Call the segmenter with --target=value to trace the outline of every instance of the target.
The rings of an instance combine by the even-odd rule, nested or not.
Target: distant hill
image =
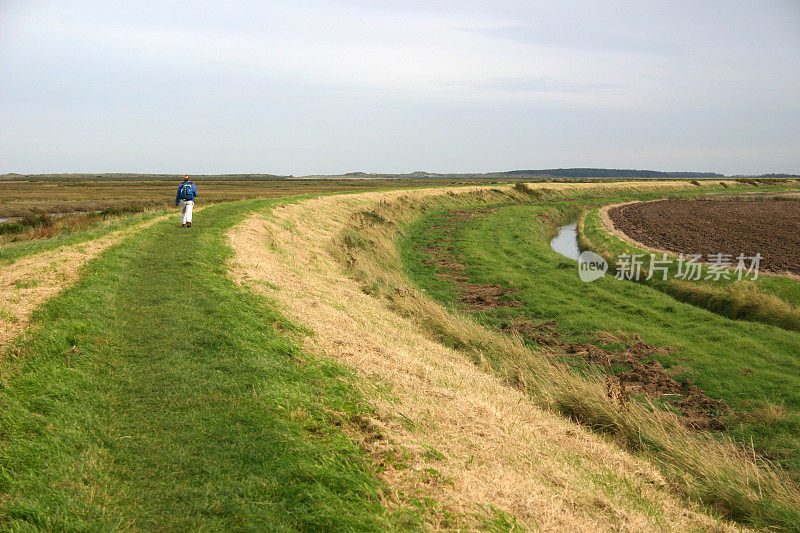
[[[726,178],[724,174],[711,172],[672,172],[648,170],[630,169],[584,168],[560,168],[556,169],[526,169],[480,173],[439,173],[420,171],[399,174],[385,173],[351,172],[338,175],[318,175],[302,176],[306,178],[339,179],[343,178],[364,179],[498,179],[576,179],[603,178],[684,178],[688,179],[703,178]]]
[[[616,177],[635,178],[665,178],[669,177],[686,178],[724,178],[724,174],[708,172],[670,172],[649,170],[627,169],[583,168],[560,168],[558,169],[522,170],[505,171],[497,174],[508,176],[530,176],[553,177],[576,178],[589,178],[593,177],[606,178]]]

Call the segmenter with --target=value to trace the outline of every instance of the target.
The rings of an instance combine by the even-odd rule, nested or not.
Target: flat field
[[[174,200],[180,177],[158,178],[100,178],[57,176],[53,177],[20,177],[0,179],[0,217],[17,217],[33,213],[66,213],[128,208],[133,205],[142,207],[157,208],[169,207]],[[394,188],[403,188],[476,183],[476,180],[382,179],[347,179],[215,178],[201,177],[193,178],[199,189],[198,201],[207,203],[243,200],[258,198],[272,198],[303,194],[314,194]]]
[[[699,254],[706,258],[711,254],[725,254],[734,259],[740,254],[747,256],[761,255],[761,268],[770,272],[800,274],[800,200],[737,200],[727,201],[678,199],[628,204],[610,209],[608,214],[617,228],[636,241],[650,247],[667,250],[676,253]]]

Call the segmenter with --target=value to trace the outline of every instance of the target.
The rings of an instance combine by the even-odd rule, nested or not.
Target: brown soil
[[[709,254],[730,254],[735,264],[739,253],[749,257],[760,253],[762,258],[760,265],[762,271],[800,273],[800,201],[754,201],[676,200],[659,200],[659,201],[624,204],[610,209],[608,213],[615,227],[630,238],[646,246],[678,253],[702,254],[705,261]]]
[[[603,332],[597,336],[600,343],[628,343],[624,350],[607,350],[591,343],[571,343],[560,340],[556,320],[536,324],[531,320],[523,318],[501,327],[503,331],[516,333],[541,345],[555,347],[554,355],[564,354],[579,357],[588,362],[610,371],[611,365],[624,366],[631,369],[616,375],[620,387],[609,389],[609,395],[624,399],[631,390],[653,398],[665,400],[680,411],[682,422],[693,429],[720,430],[725,427],[721,417],[729,411],[726,404],[711,398],[687,379],[682,382],[675,381],[658,361],[654,360],[654,356],[665,355],[674,349],[667,347],[654,347],[644,343],[637,334],[612,334]]]
[[[517,307],[523,304],[517,300],[506,297],[517,290],[512,288],[508,289],[496,284],[487,284],[471,282],[466,272],[467,265],[454,255],[454,248],[451,243],[453,237],[463,226],[467,222],[496,211],[496,208],[477,208],[473,209],[456,210],[450,213],[443,222],[433,225],[432,229],[438,234],[442,236],[442,244],[421,248],[428,256],[426,263],[434,268],[436,277],[453,282],[456,286],[460,302],[467,308],[474,311],[489,309],[499,307]]]

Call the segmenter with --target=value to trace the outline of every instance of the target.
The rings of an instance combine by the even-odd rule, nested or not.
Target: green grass
[[[370,530],[417,527],[416,513],[389,514],[381,504],[382,485],[375,479],[375,468],[340,428],[369,413],[364,400],[353,392],[353,375],[333,361],[301,352],[293,338],[303,334],[260,298],[241,289],[228,279],[226,263],[231,254],[223,233],[252,210],[268,208],[267,200],[211,206],[196,215],[193,229],[180,229],[174,217],[136,234],[89,264],[78,283],[44,306],[36,315],[33,333],[2,360],[2,374],[8,374],[0,387],[0,527],[4,530],[229,530]]]
[[[752,417],[731,420],[728,433],[749,446],[752,437],[754,445],[788,470],[797,481],[800,477],[800,334],[760,323],[732,320],[679,301],[651,287],[607,277],[589,284],[579,281],[575,263],[553,252],[548,246],[557,229],[541,223],[539,216],[546,213],[551,220],[564,222],[577,216],[583,203],[552,202],[501,208],[495,213],[467,223],[452,239],[453,255],[462,255],[471,282],[496,283],[519,289],[512,297],[523,302],[523,307],[493,309],[474,315],[483,324],[498,326],[520,317],[558,321],[558,329],[567,341],[591,342],[596,331],[622,331],[639,334],[649,345],[674,347],[678,350],[657,359],[667,367],[684,367],[689,370],[675,379],[688,378],[714,398],[728,402],[734,409],[744,413],[775,404],[786,408],[785,416],[777,420],[759,420]],[[406,271],[412,280],[429,294],[451,306],[457,306],[453,285],[436,277],[421,250],[435,241],[444,244],[436,228],[445,211],[427,213],[406,230],[400,245]],[[600,203],[611,203],[619,198],[610,198]]]

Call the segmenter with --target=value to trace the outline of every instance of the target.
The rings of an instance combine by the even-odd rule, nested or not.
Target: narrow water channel
[[[558,235],[550,241],[550,245],[553,250],[563,256],[578,261],[581,252],[578,244],[577,229],[577,221],[572,221],[560,227]]]

